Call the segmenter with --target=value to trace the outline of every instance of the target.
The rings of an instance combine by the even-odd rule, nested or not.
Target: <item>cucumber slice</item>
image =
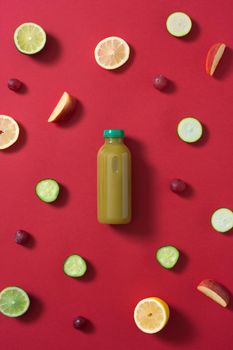
[[[52,179],[44,179],[40,181],[39,181],[36,186],[36,193],[39,198],[44,202],[49,203],[54,202],[57,198],[58,197],[60,188],[59,185],[56,180]]]
[[[182,141],[189,143],[193,143],[197,141],[201,138],[203,132],[203,128],[201,123],[200,122],[200,121],[193,117],[188,117],[184,118],[178,123],[177,130],[178,135]]]
[[[233,227],[233,213],[230,209],[226,208],[219,208],[212,214],[211,221],[212,226],[216,231],[224,233],[232,229]]]
[[[64,263],[64,273],[69,276],[72,277],[80,277],[84,275],[86,273],[87,269],[87,265],[85,261],[81,256],[77,254],[73,254],[66,258],[65,262]]]
[[[179,251],[176,247],[169,245],[168,246],[164,246],[159,248],[156,253],[156,258],[160,265],[167,269],[169,269],[173,268],[176,264],[179,258]]]
[[[192,27],[192,22],[190,17],[186,14],[182,12],[175,12],[171,14],[170,14],[167,19],[166,24],[167,29],[170,34],[177,37],[182,37],[188,34],[190,31]]]

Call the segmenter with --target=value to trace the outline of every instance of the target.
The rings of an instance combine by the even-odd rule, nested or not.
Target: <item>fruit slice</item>
[[[233,227],[233,213],[230,209],[226,208],[222,208],[218,209],[212,214],[211,221],[212,226],[216,231],[224,233],[232,229]]]
[[[60,189],[59,185],[56,180],[52,179],[44,179],[40,181],[39,181],[36,186],[36,193],[39,198],[44,202],[49,203],[54,202],[57,198],[59,194]]]
[[[126,41],[118,37],[114,36],[110,37],[108,37],[99,42],[96,47],[94,53],[95,59],[98,65],[99,65],[103,68],[109,70],[115,69],[123,65],[127,61],[129,57],[130,51],[129,45],[126,42]]]
[[[12,286],[13,287],[8,287],[2,290],[0,294],[0,311],[5,315],[9,317],[18,317],[24,314],[28,309],[30,304],[30,300],[26,292],[22,289],[18,287]]]
[[[197,289],[211,299],[222,306],[225,307],[229,304],[230,298],[230,296],[228,292],[222,285],[215,281],[210,279],[204,279],[197,287]]]
[[[21,52],[25,54],[31,55],[37,53],[43,49],[46,43],[46,34],[42,27],[35,23],[29,22],[28,23],[24,23],[17,27],[14,34],[14,42],[17,49]]]
[[[206,72],[211,76],[213,75],[222,56],[226,47],[227,46],[223,43],[216,43],[218,44],[214,44],[209,50],[207,54],[206,61]]]
[[[64,273],[69,276],[72,277],[81,277],[86,273],[87,269],[87,265],[85,261],[81,256],[77,254],[73,254],[66,258],[65,262],[64,263]]]
[[[192,27],[192,22],[190,17],[186,14],[182,12],[175,12],[171,14],[170,14],[167,19],[166,24],[167,29],[170,34],[177,37],[182,37],[188,34],[190,31]]]
[[[170,313],[169,308],[166,302],[159,298],[155,297],[150,297],[142,300],[136,305],[134,312],[134,320],[138,328],[145,333],[152,334],[156,333],[163,329],[168,321]]]
[[[59,120],[63,117],[64,117],[72,111],[74,107],[75,103],[75,99],[70,95],[66,92],[65,91],[57,104],[55,108],[51,114],[48,120],[48,122],[55,122]]]
[[[167,269],[169,269],[173,268],[176,264],[179,258],[179,251],[176,247],[169,245],[168,246],[164,246],[158,249],[156,253],[156,258],[160,265]]]
[[[5,149],[9,147],[14,144],[17,140],[19,135],[19,127],[17,123],[12,117],[4,115],[0,115],[0,150]]]
[[[202,124],[195,118],[191,117],[187,117],[185,118],[184,118],[178,123],[177,132],[181,140],[188,143],[193,143],[197,141],[201,138],[203,131]]]

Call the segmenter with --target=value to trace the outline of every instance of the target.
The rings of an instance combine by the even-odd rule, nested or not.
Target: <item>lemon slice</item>
[[[19,135],[19,127],[17,123],[12,117],[4,115],[0,115],[0,150],[6,149],[7,148],[14,144],[17,140]]]
[[[156,333],[163,329],[168,321],[170,313],[169,308],[166,302],[159,298],[155,297],[151,297],[141,300],[136,306],[134,312],[134,320],[137,326],[141,331],[145,333],[152,334]]]
[[[35,23],[29,22],[28,23],[24,23],[17,27],[14,34],[14,42],[16,46],[17,49],[21,52],[25,54],[31,55],[37,53],[43,49],[45,45],[46,41],[46,34],[42,27]]]
[[[94,53],[95,59],[98,65],[99,65],[103,68],[108,70],[112,70],[118,68],[124,64],[125,64],[129,57],[130,51],[129,45],[128,45],[126,41],[118,37],[114,36],[110,37],[108,37],[99,42],[96,47]]]

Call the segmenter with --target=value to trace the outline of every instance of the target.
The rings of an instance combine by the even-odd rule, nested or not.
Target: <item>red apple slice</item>
[[[75,102],[75,99],[70,95],[66,92],[65,91],[57,104],[55,108],[51,114],[48,120],[48,122],[56,122],[68,114],[73,110]]]
[[[222,285],[215,281],[210,279],[204,279],[197,287],[197,289],[208,297],[215,301],[217,303],[224,307],[225,307],[229,304],[230,298],[230,296],[228,292]]]
[[[214,44],[209,50],[206,59],[206,72],[211,76],[213,75],[222,56],[226,47],[227,46],[223,43],[216,43],[218,44]]]

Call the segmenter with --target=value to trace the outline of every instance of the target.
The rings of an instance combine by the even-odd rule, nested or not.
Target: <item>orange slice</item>
[[[112,36],[104,39],[98,43],[95,49],[94,53],[97,64],[101,66],[103,68],[108,70],[112,70],[117,68],[123,65],[127,61],[129,57],[130,51],[129,45],[126,42],[126,41],[118,37],[114,36]]]
[[[0,150],[6,149],[7,148],[14,144],[17,140],[19,135],[19,127],[17,123],[12,117],[4,115],[0,115]]]
[[[168,321],[170,313],[169,308],[166,302],[159,298],[155,297],[151,297],[141,300],[136,306],[134,312],[134,320],[137,326],[141,331],[145,333],[152,334],[156,333],[163,329]]]

